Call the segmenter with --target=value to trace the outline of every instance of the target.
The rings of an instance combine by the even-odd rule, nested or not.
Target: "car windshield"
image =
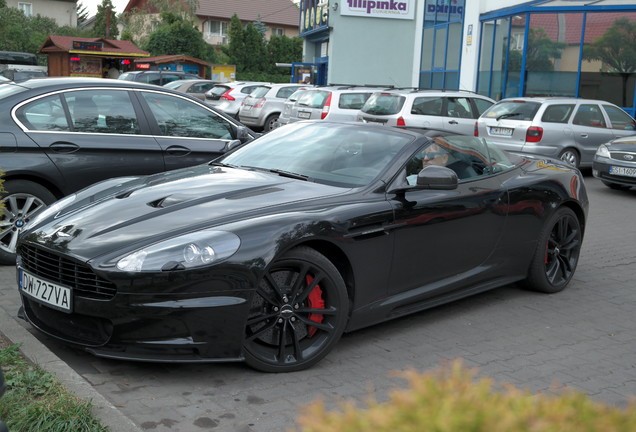
[[[383,115],[390,115],[397,114],[402,108],[405,101],[405,97],[396,94],[386,93],[373,93],[363,106],[361,111],[368,114]]]
[[[298,98],[297,105],[312,108],[322,108],[324,104],[331,92],[327,91],[308,91],[302,95]]]
[[[318,122],[299,122],[275,130],[215,161],[215,162],[243,168],[269,171],[288,176],[341,187],[361,187],[369,184],[382,173],[397,154],[414,139],[411,135],[387,128],[365,128],[353,125]]]
[[[165,88],[171,89],[175,89],[182,85],[183,85],[183,83],[179,81],[173,81],[164,85]]]
[[[219,96],[220,96],[224,94],[230,87],[226,86],[215,86],[209,91],[212,95]]]
[[[123,80],[134,81],[135,79],[135,74],[131,73],[122,73],[118,78],[118,79]]]
[[[260,87],[256,87],[250,92],[250,96],[255,98],[259,98],[264,97],[271,88],[269,87],[264,86]]]
[[[515,100],[513,101],[503,101],[493,105],[482,115],[484,118],[500,120],[508,118],[516,120],[532,121],[541,104],[537,102],[532,102],[521,100]]]

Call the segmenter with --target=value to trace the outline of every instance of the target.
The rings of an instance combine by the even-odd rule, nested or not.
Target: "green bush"
[[[273,74],[269,73],[257,72],[242,72],[236,74],[236,81],[255,81],[260,82],[283,83],[291,83],[291,76],[289,75]]]
[[[317,401],[302,410],[298,423],[301,432],[527,432],[626,432],[636,430],[636,404],[632,402],[625,410],[596,403],[583,394],[568,390],[535,395],[508,385],[495,387],[491,379],[475,379],[476,371],[467,369],[458,360],[448,367],[422,374],[412,370],[397,374],[410,383],[406,390],[393,390],[387,403],[379,403],[371,399],[364,410],[352,402],[342,402],[338,411],[328,411],[323,401]]]

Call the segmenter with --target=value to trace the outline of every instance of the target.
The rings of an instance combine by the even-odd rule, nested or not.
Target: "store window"
[[[481,24],[481,40],[477,89],[479,93],[497,99],[520,96],[564,96],[606,100],[624,108],[629,114],[635,114],[634,103],[636,72],[628,50],[615,50],[614,47],[634,47],[634,34],[630,27],[636,20],[636,11],[629,10],[621,11],[582,11],[573,6],[571,11],[559,11],[543,13],[516,11],[507,16],[485,20]]]
[[[446,0],[426,0],[422,45],[420,79],[419,88],[454,89],[459,89],[459,71],[461,52],[462,35],[464,12],[464,0],[455,1],[451,6]]]

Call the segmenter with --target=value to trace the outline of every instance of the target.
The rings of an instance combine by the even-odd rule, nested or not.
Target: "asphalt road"
[[[589,220],[578,270],[569,287],[561,293],[553,295],[539,294],[508,286],[437,308],[345,335],[326,359],[310,370],[287,374],[266,374],[253,371],[242,364],[166,365],[103,360],[44,339],[44,344],[80,375],[69,377],[76,382],[83,379],[117,409],[107,415],[124,416],[141,430],[162,432],[217,431],[262,432],[285,431],[294,426],[300,407],[322,397],[332,408],[339,400],[350,399],[363,403],[371,393],[379,400],[385,400],[390,389],[402,386],[403,382],[391,375],[391,371],[413,368],[423,371],[431,370],[449,360],[460,359],[469,367],[477,368],[482,375],[538,393],[564,386],[587,394],[597,401],[622,407],[636,392],[636,332],[635,305],[636,231],[631,224],[636,211],[636,190],[621,192],[611,190],[587,173],[586,182],[591,202]],[[8,267],[0,268],[0,318],[15,317],[19,300],[14,289],[14,270]]]

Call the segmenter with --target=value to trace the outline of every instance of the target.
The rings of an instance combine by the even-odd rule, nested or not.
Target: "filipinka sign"
[[[341,15],[358,16],[363,17],[402,19],[413,19],[417,0],[343,0],[341,3]]]

